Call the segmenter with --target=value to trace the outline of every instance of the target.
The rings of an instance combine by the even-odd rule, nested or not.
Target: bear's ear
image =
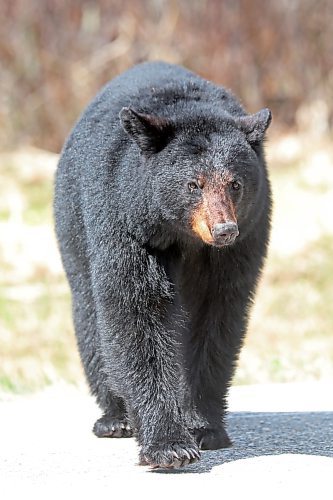
[[[140,113],[129,107],[124,107],[120,112],[119,116],[123,128],[135,141],[145,156],[149,157],[149,156],[162,150],[171,139],[173,129],[170,122],[164,118],[149,114]]]
[[[263,140],[265,132],[270,124],[272,117],[271,111],[266,108],[261,110],[255,114],[251,115],[243,116],[236,119],[236,123],[242,131],[246,134],[248,142],[251,144],[255,144],[259,143]]]

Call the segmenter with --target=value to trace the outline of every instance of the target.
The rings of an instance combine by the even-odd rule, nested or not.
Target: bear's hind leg
[[[74,321],[78,342],[79,349],[86,375],[92,394],[94,395],[99,406],[103,411],[102,417],[97,420],[93,427],[94,434],[98,437],[131,437],[133,434],[133,429],[129,421],[124,400],[114,394],[108,386],[104,370],[104,364],[102,356],[100,353],[99,336],[97,328],[93,297],[90,289],[89,276],[84,277],[82,273],[81,276],[76,275],[76,279],[87,280],[86,287],[80,288],[86,292],[78,296],[74,290],[73,295],[73,299]]]
[[[108,437],[112,438],[131,437],[133,436],[133,428],[128,419],[125,405],[123,399],[115,397],[110,402],[108,409],[104,413],[95,423],[93,429],[94,434],[98,437]]]
[[[133,434],[133,428],[129,421],[124,400],[113,393],[107,382],[104,369],[104,362],[100,350],[100,342],[99,333],[97,327],[96,314],[90,276],[88,270],[88,261],[82,266],[82,251],[81,253],[81,260],[67,257],[67,273],[72,292],[73,316],[77,341],[82,362],[90,389],[103,413],[102,417],[97,420],[93,427],[94,434],[99,437],[131,437]]]

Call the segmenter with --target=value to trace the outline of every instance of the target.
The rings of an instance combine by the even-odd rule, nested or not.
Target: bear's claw
[[[149,446],[142,451],[140,455],[140,465],[144,465],[149,466],[153,469],[176,469],[193,463],[200,460],[200,451],[191,445],[190,447],[184,443],[173,443],[171,444],[162,444],[158,446]]]
[[[103,416],[95,422],[93,429],[94,434],[98,437],[121,438],[133,437],[133,430],[128,421],[119,419],[112,417],[107,416]]]

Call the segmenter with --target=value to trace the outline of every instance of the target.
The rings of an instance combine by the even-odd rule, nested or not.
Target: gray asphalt
[[[193,493],[202,495],[216,490],[233,493],[233,498],[246,494],[248,498],[264,498],[285,495],[290,498],[291,492],[295,491],[295,498],[311,498],[315,495],[321,498],[333,498],[333,395],[327,391],[332,388],[331,384],[298,385],[258,386],[235,388],[231,391],[228,430],[234,444],[231,449],[203,452],[201,461],[186,468],[172,472],[152,471],[137,465],[137,447],[133,439],[97,439],[91,432],[91,426],[99,413],[92,399],[85,393],[63,386],[29,397],[4,398],[0,405],[0,490],[7,493],[2,498],[15,498],[34,494],[34,498],[58,498],[62,494],[66,499],[70,490],[74,498],[114,492],[115,485],[130,493],[148,498],[173,494]]]
[[[270,455],[294,454],[315,455],[333,458],[333,412],[302,412],[296,413],[290,412],[282,413],[239,412],[228,415],[228,431],[234,445],[230,449],[213,451],[205,454],[202,461],[190,467],[197,472],[210,472],[213,467],[237,460]],[[333,484],[333,461],[332,463],[332,486]],[[333,486],[332,488],[332,499],[333,497]]]

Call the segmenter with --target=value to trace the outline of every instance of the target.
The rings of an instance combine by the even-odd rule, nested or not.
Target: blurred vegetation
[[[333,227],[330,216],[333,212],[333,144],[325,141],[313,143],[303,136],[286,136],[267,145],[274,195],[276,202],[270,253],[253,312],[246,344],[242,352],[236,379],[236,383],[254,383],[314,380],[333,377],[333,317],[332,313],[333,293]],[[0,389],[18,392],[36,389],[61,380],[77,383],[84,381],[75,344],[71,317],[69,292],[59,258],[52,226],[51,195],[53,175],[57,159],[56,155],[31,149],[17,153],[0,155],[0,233],[5,236],[0,240],[0,262],[2,270],[2,280],[0,290]]]
[[[333,146],[329,137],[333,124],[333,2],[329,0],[162,0],[42,0],[13,0],[0,3],[1,28],[0,51],[0,260],[1,271],[0,294],[0,389],[18,392],[37,389],[60,380],[79,383],[83,378],[73,332],[68,285],[65,280],[54,236],[52,218],[52,187],[57,155],[72,125],[87,103],[103,84],[132,65],[145,60],[160,59],[182,64],[206,77],[231,88],[251,113],[266,105],[272,109],[274,138],[267,143],[275,203],[271,248],[253,312],[245,347],[242,352],[236,379],[238,383],[280,382],[333,378],[333,258]]]
[[[60,376],[71,382],[79,380],[81,373],[76,351],[70,312],[70,298],[59,258],[52,226],[52,206],[53,176],[57,159],[56,155],[36,150],[28,150],[18,153],[0,154],[0,260],[1,274],[0,297],[0,388],[16,392],[36,389],[56,381]]]
[[[269,254],[253,311],[245,347],[242,352],[236,381],[240,383],[283,382],[322,379],[333,379],[333,316],[332,311],[333,289],[333,263],[332,259],[333,241],[333,223],[329,214],[333,213],[333,147],[330,139],[313,142],[306,136],[298,135],[281,138],[268,144],[268,156],[271,173],[274,203],[271,244]]]
[[[250,0],[99,0],[95,1],[81,0],[13,0],[0,2],[1,31],[0,52],[1,69],[0,90],[0,149],[11,148],[19,142],[58,152],[72,124],[88,101],[106,81],[135,63],[149,59],[162,59],[183,64],[206,77],[233,89],[252,113],[262,106],[272,107],[276,127],[310,127],[321,133],[331,129],[333,118],[333,2],[329,0]]]

